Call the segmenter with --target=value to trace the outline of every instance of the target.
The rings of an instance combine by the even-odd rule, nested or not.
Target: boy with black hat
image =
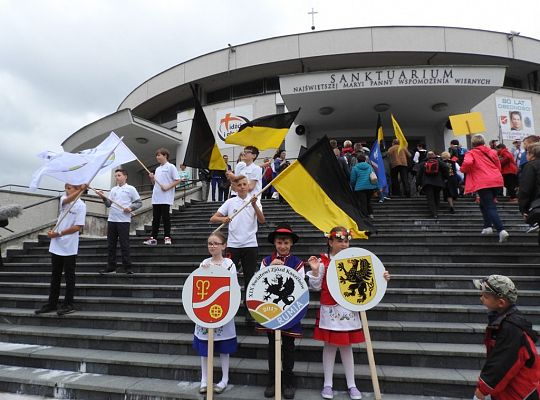
[[[474,398],[482,400],[489,394],[493,400],[515,399],[520,400],[538,400],[540,395],[540,361],[535,344],[538,337],[530,322],[526,320],[515,305],[517,298],[517,290],[514,284],[508,277],[500,275],[491,275],[486,278],[473,280],[475,287],[481,291],[480,301],[489,311],[488,316],[489,320],[484,339],[487,351],[487,358],[479,377]]]
[[[291,253],[291,248],[300,238],[294,233],[289,225],[285,223],[280,223],[273,232],[268,235],[268,241],[275,246],[275,251],[270,255],[263,259],[261,265],[261,269],[271,265],[284,265],[294,269],[304,278],[305,277],[304,262],[298,257]],[[295,337],[302,337],[302,328],[300,322],[286,330],[282,330],[282,343],[283,377],[282,381],[284,386],[283,395],[284,399],[293,399],[295,395],[296,385],[293,371],[295,359]],[[269,381],[264,393],[265,398],[273,397],[275,393],[275,334],[273,330],[268,329],[258,326],[256,331],[266,332],[268,337],[268,351]]]

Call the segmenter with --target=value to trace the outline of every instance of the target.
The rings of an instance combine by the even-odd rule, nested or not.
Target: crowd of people
[[[244,301],[247,285],[257,269],[273,265],[284,265],[294,269],[307,279],[310,289],[321,292],[313,337],[323,343],[322,358],[324,377],[321,393],[322,399],[334,398],[333,374],[336,354],[339,348],[349,396],[352,400],[361,399],[363,394],[356,387],[352,346],[365,340],[359,315],[338,305],[328,288],[326,273],[332,259],[340,251],[348,247],[351,237],[348,228],[337,226],[327,234],[327,251],[310,257],[305,263],[293,254],[292,247],[300,239],[288,223],[281,223],[267,237],[275,250],[260,261],[257,238],[258,226],[266,222],[260,197],[264,179],[268,182],[288,166],[285,151],[278,152],[273,160],[264,160],[263,167],[254,163],[260,152],[253,146],[246,146],[236,166],[218,174],[209,171],[204,181],[223,191],[218,193],[218,199],[224,201],[210,219],[211,223],[228,225],[228,239],[218,230],[209,235],[207,242],[209,257],[202,261],[201,268],[215,265],[228,269],[235,278],[237,267],[242,269],[244,277]],[[497,229],[501,243],[509,236],[497,212],[496,198],[504,185],[511,202],[517,201],[525,220],[533,226],[540,221],[540,137],[530,136],[523,141],[525,154],[516,143],[514,151],[508,151],[504,145],[493,143],[488,147],[482,134],[471,137],[471,149],[467,151],[454,139],[447,151],[439,155],[419,144],[413,156],[407,149],[399,149],[399,141],[395,140],[386,155],[389,174],[388,185],[382,185],[377,174],[378,165],[372,160],[365,144],[346,141],[340,151],[336,141],[331,142],[336,157],[343,170],[343,178],[349,181],[364,215],[373,219],[371,201],[375,197],[384,202],[390,195],[411,197],[412,187],[425,195],[433,218],[439,213],[441,192],[449,205],[449,212],[454,212],[454,204],[460,193],[477,195],[484,222],[482,234],[490,234]],[[481,292],[481,301],[490,313],[487,334],[488,357],[480,375],[474,396],[480,400],[491,394],[494,399],[507,393],[519,393],[521,399],[536,400],[540,392],[540,362],[534,343],[537,339],[535,332],[516,307],[517,289],[509,278],[497,275],[473,282]],[[48,302],[34,313],[41,314],[55,312],[60,316],[74,312],[75,268],[80,231],[84,225],[86,207],[78,196],[87,187],[66,184],[66,194],[62,196],[58,224],[47,234],[51,238],[52,272]],[[116,185],[107,196],[98,191],[106,206],[110,208],[107,239],[109,244],[108,265],[100,274],[116,272],[132,273],[129,249],[129,230],[132,212],[142,205],[137,190],[127,184],[127,171],[120,169],[115,172]],[[153,210],[152,234],[143,244],[157,246],[159,228],[163,223],[165,245],[171,245],[170,208],[173,203],[175,187],[189,178],[169,162],[169,151],[163,148],[156,150],[157,169],[148,175],[153,184],[152,206]],[[200,394],[211,390],[219,394],[227,389],[229,381],[229,357],[238,349],[234,319],[218,331],[214,340],[214,349],[221,359],[222,379],[212,388],[208,388],[206,369],[208,361],[208,331],[195,325],[193,347],[201,358]],[[283,365],[283,398],[295,398],[296,380],[294,372],[295,354],[295,339],[302,336],[301,323],[284,331],[282,351]],[[267,333],[269,379],[263,395],[268,398],[275,395],[274,333],[259,327]],[[63,304],[59,307],[59,291],[62,271],[66,278],[66,292]],[[119,239],[122,253],[122,269],[116,267],[116,244]],[[247,324],[252,326],[253,320],[244,302],[244,317]],[[231,190],[229,198],[225,199],[225,179]],[[504,176],[518,173],[519,179]],[[518,171],[508,166],[508,162],[514,163]],[[385,270],[384,277],[388,281],[391,275]]]

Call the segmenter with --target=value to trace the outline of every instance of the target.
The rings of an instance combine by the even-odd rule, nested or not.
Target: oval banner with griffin
[[[341,251],[333,257],[328,267],[327,274],[327,282],[329,290],[332,296],[338,304],[347,309],[354,311],[365,311],[377,305],[381,300],[386,292],[387,282],[383,276],[385,267],[377,256],[368,250],[361,248],[348,248]]]
[[[262,269],[253,276],[247,288],[246,303],[249,311],[255,320],[260,324],[266,328],[274,330],[281,329],[286,329],[298,323],[305,315],[307,311],[309,303],[309,291],[305,280],[292,268],[281,265],[272,265]]]
[[[200,267],[191,273],[183,285],[182,298],[183,306],[188,316],[192,321],[201,326],[207,328],[216,328],[224,325],[232,319],[236,314],[240,304],[241,296],[241,289],[236,279],[228,270],[221,267],[212,265],[207,267]]]

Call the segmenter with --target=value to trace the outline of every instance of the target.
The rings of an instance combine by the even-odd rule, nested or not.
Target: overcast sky
[[[239,44],[269,37],[310,31],[312,17],[306,13],[313,7],[316,11],[315,24],[317,30],[352,27],[394,25],[427,25],[468,27],[506,32],[517,31],[522,35],[540,39],[540,26],[538,19],[540,4],[539,0],[524,0],[514,3],[485,0],[458,0],[443,2],[428,0],[389,0],[382,2],[332,0],[103,0],[0,0],[0,185],[11,184],[28,185],[33,171],[42,165],[35,155],[43,150],[62,151],[60,144],[75,131],[87,124],[115,111],[122,100],[142,82],[168,68],[197,56],[226,47],[228,43]],[[44,187],[59,186],[47,178],[41,182]]]

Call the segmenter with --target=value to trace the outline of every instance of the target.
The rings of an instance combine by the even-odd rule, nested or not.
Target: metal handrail
[[[25,185],[11,184],[4,184],[6,185],[1,185],[0,188],[1,189],[8,187],[11,187],[28,189],[31,187]],[[59,190],[44,188],[43,188],[40,187],[35,190],[51,191],[52,192],[61,193],[65,190]]]
[[[62,197],[59,194],[58,196],[52,197],[48,199],[40,201],[36,203],[31,204],[24,207],[22,208],[25,209],[25,210],[33,207],[36,206],[53,201],[57,200]]]

